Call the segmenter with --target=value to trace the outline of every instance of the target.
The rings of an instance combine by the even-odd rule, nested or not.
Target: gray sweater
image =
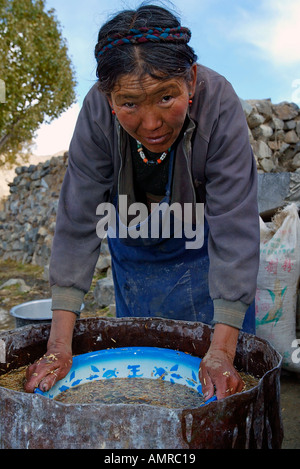
[[[249,141],[247,124],[239,99],[228,81],[221,75],[199,64],[197,87],[188,118],[188,126],[177,147],[173,181],[171,202],[188,203],[205,202],[205,216],[209,225],[209,236],[208,245],[210,262],[209,275],[209,290],[214,303],[214,321],[241,328],[246,310],[254,299],[259,261],[259,220],[257,202],[257,174],[256,165]],[[89,290],[99,253],[101,241],[96,234],[96,225],[100,218],[96,214],[97,206],[104,202],[111,202],[116,194],[127,194],[129,204],[134,202],[133,184],[124,162],[130,160],[129,138],[112,114],[107,100],[95,84],[85,98],[69,149],[69,162],[61,191],[50,265],[50,284],[52,288],[52,309],[68,310],[78,314],[85,294]]]

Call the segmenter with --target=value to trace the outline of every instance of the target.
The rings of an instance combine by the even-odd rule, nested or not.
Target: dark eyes
[[[171,95],[165,95],[160,101],[161,103],[166,104],[173,100],[173,96]],[[128,109],[134,109],[137,105],[136,103],[132,102],[126,102],[122,105]]]
[[[165,96],[162,98],[162,102],[167,103],[172,100],[173,97],[171,95],[166,95],[168,96]]]
[[[135,104],[131,102],[126,102],[128,103],[124,103],[124,106],[130,109],[133,108],[134,108]]]

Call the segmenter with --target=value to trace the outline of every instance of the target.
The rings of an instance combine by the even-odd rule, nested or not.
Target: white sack
[[[300,372],[300,341],[296,339],[296,314],[297,296],[300,273],[300,222],[296,204],[291,204],[277,214],[269,226],[260,219],[260,264],[258,276],[256,298],[256,332],[257,336],[268,340],[283,357],[282,367],[290,371]]]

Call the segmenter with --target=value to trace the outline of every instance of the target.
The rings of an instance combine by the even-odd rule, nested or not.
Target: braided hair
[[[98,36],[98,41],[95,48],[95,57],[97,61],[97,75],[100,90],[109,95],[122,75],[133,74],[141,76],[148,75],[156,79],[169,79],[175,77],[183,77],[189,82],[192,65],[198,60],[192,48],[188,45],[191,35],[190,31],[186,28],[181,27],[180,22],[175,16],[164,8],[152,5],[140,6],[137,10],[125,10],[118,14],[101,27]]]

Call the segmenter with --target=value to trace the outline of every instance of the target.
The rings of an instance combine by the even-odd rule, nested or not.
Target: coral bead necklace
[[[152,160],[148,160],[143,150],[143,148],[141,142],[137,141],[137,150],[140,156],[144,163],[148,165],[156,164],[161,164],[164,159],[166,158],[170,151],[170,147],[165,153],[164,151],[162,154],[156,161]]]

